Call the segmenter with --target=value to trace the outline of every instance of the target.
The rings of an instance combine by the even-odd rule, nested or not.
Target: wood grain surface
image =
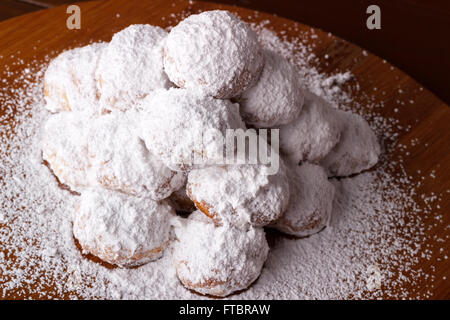
[[[417,201],[421,203],[420,194],[433,192],[437,194],[444,193],[450,189],[450,108],[408,76],[372,54],[362,54],[362,49],[348,42],[316,29],[318,38],[314,40],[315,45],[314,52],[318,57],[322,57],[316,66],[321,72],[330,73],[350,70],[355,76],[354,82],[360,83],[360,93],[355,96],[355,103],[369,105],[370,101],[383,102],[384,107],[378,111],[384,116],[394,116],[400,120],[399,125],[413,128],[409,132],[400,134],[399,142],[409,146],[411,139],[419,139],[420,143],[409,148],[410,156],[403,163],[407,174],[419,180],[417,170],[421,169],[421,175],[428,175],[434,171],[436,178],[425,180],[417,189]],[[10,55],[20,56],[25,62],[34,60],[43,61],[47,55],[53,57],[65,49],[87,44],[92,41],[110,40],[114,33],[134,23],[148,23],[165,27],[176,24],[177,20],[171,13],[186,15],[200,11],[215,9],[228,9],[236,13],[246,20],[253,16],[252,21],[270,20],[269,27],[277,31],[285,31],[288,36],[295,36],[298,32],[310,30],[311,27],[270,15],[261,13],[255,18],[254,12],[241,8],[202,2],[177,1],[170,4],[162,0],[145,1],[137,0],[118,0],[105,2],[85,2],[79,4],[82,9],[82,24],[80,30],[67,30],[66,25],[67,14],[64,7],[54,8],[29,14],[0,23],[0,53],[3,57],[0,67],[1,74],[8,66],[12,71],[21,67],[12,63],[14,59]],[[431,288],[425,280],[419,285],[419,292],[432,292],[435,299],[450,299],[450,261],[439,259],[437,252],[431,261],[423,260],[420,266],[425,272],[433,270],[436,279]],[[440,204],[440,209],[435,213],[443,215],[444,222],[430,231],[435,235],[444,238],[450,233],[446,227],[450,222],[450,202],[447,195]],[[429,242],[436,252],[439,247],[449,253],[449,241],[443,243]],[[430,216],[424,220],[427,225],[434,225],[434,218]],[[399,105],[397,101],[415,101],[405,106]],[[10,298],[24,298],[11,293]],[[13,77],[5,80],[12,84]],[[399,156],[394,150],[393,157]],[[0,107],[0,114],[4,113]]]
[[[0,3],[0,21],[8,19],[17,16],[36,11],[42,9],[42,7],[34,4],[20,2],[16,0],[1,0]]]

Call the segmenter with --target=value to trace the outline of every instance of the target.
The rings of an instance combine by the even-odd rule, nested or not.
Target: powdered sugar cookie
[[[84,250],[111,264],[123,267],[137,266],[157,259],[162,256],[164,249],[169,242],[170,220],[174,213],[172,208],[164,201],[159,202],[143,197],[135,197],[104,189],[88,189],[82,193],[79,208],[74,212],[73,231],[74,235]]]
[[[182,21],[169,32],[164,51],[164,66],[170,80],[182,88],[198,88],[208,95],[223,99],[236,96],[255,83],[263,67],[263,60],[262,51],[255,33],[250,26],[228,11],[215,10],[192,15]]]
[[[319,162],[328,172],[328,176],[346,176],[358,173],[362,171],[370,168],[376,164],[381,151],[377,138],[367,122],[361,116],[347,112],[339,111],[338,116],[342,125],[342,131],[340,141],[328,155]]]
[[[155,200],[165,199],[174,191],[182,187],[186,180],[184,173],[172,171],[145,147],[145,142],[138,137],[136,130],[137,125],[134,117],[128,117],[129,113],[113,113],[102,116],[92,121],[88,135],[88,154],[91,167],[90,171],[91,179],[106,188],[138,196],[147,196]]]
[[[149,150],[158,155],[169,168],[179,171],[212,164],[223,161],[224,143],[227,129],[246,128],[239,114],[239,106],[227,100],[219,100],[185,89],[169,89],[156,92],[142,101],[142,109],[146,111],[142,116],[141,126],[142,135]]]
[[[86,111],[90,113],[98,113],[98,95],[95,77],[99,57],[106,45],[105,43],[95,43],[87,46],[66,51],[62,53],[50,62],[44,77],[44,94],[46,102],[46,107],[50,112],[73,111]]]
[[[333,199],[335,191],[333,186],[328,180],[325,170],[321,166],[305,163],[300,166],[294,165],[289,167],[289,177],[290,197],[288,209],[284,213],[272,226],[282,232],[299,237],[303,237],[311,235],[318,232],[328,225],[331,216]]]
[[[248,287],[258,278],[269,251],[263,228],[250,228],[246,230],[237,229],[230,226],[217,227],[208,219],[202,218],[202,214],[197,211],[192,214],[176,232],[179,241],[176,246],[175,253],[175,260],[177,276],[186,288],[193,290],[202,294],[224,297],[232,293]]]
[[[101,55],[97,72],[98,84],[101,93],[100,102],[103,109],[110,110],[114,109],[123,111],[131,108],[136,101],[144,97],[156,89],[165,88],[169,88],[171,85],[169,80],[163,69],[163,45],[168,33],[160,27],[146,25],[132,25],[115,34],[110,42]]]
[[[86,128],[89,118],[77,112],[63,112],[50,116],[44,126],[42,134],[42,149],[43,159],[47,161],[54,174],[57,176],[61,183],[68,185],[73,190],[78,191],[89,185],[87,174],[89,166],[87,154],[87,145]]]
[[[214,220],[217,225],[230,224],[240,227],[250,224],[257,227],[266,225],[278,219],[287,208],[289,199],[289,189],[288,180],[284,169],[280,169],[275,175],[269,175],[267,165],[237,164],[233,165],[210,167],[191,171],[188,176],[187,193],[201,211]]]
[[[335,108],[321,98],[310,93],[307,93],[306,100],[299,117],[290,123],[280,127],[280,148],[283,154],[285,154],[290,161],[297,164],[301,161],[317,162],[328,154],[339,141],[341,129],[341,125]]]
[[[174,191],[170,196],[168,200],[169,200],[175,210],[179,212],[188,213],[192,212],[196,210],[195,204],[192,201],[188,196],[187,194],[186,185],[183,186],[183,187],[178,190]]]
[[[295,66],[290,63],[287,59],[275,52],[264,48],[264,67],[258,82],[252,87],[244,92],[240,97],[241,113],[245,122],[257,127],[264,127],[268,128],[288,123],[296,119],[299,115],[304,102],[304,94],[298,72]]]

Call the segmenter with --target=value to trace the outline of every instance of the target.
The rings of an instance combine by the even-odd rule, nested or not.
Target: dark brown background
[[[450,105],[450,0],[274,0],[216,0],[215,2],[231,4],[276,14],[331,32],[364,48],[387,60],[406,72]],[[75,2],[70,0],[0,0],[0,20],[8,19],[15,16],[45,8]],[[373,3],[381,7],[381,30],[367,30],[366,25],[366,8]]]

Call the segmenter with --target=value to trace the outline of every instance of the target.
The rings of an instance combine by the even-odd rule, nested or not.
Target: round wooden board
[[[418,180],[419,176],[434,174],[436,179],[426,179],[417,189],[418,194],[417,201],[420,202],[420,194],[444,194],[444,198],[435,213],[443,216],[444,222],[437,227],[432,228],[433,235],[446,240],[449,231],[447,227],[450,222],[450,202],[447,191],[450,187],[450,108],[428,91],[402,72],[376,56],[364,52],[361,48],[320,30],[314,30],[318,37],[311,41],[315,42],[314,52],[321,60],[316,66],[320,72],[331,73],[350,70],[360,87],[360,92],[353,97],[358,104],[384,103],[379,111],[383,116],[390,117],[394,116],[400,120],[399,125],[405,128],[411,126],[411,130],[400,135],[399,142],[409,146],[409,157],[405,158],[403,164],[407,174]],[[117,0],[80,3],[82,18],[80,30],[69,30],[66,26],[67,15],[65,6],[29,14],[0,23],[0,54],[1,58],[0,75],[8,68],[13,71],[23,67],[12,64],[19,56],[25,63],[33,60],[44,61],[46,56],[53,57],[65,49],[87,44],[92,41],[104,40],[109,41],[114,33],[132,24],[147,23],[164,27],[176,24],[179,17],[202,11],[214,9],[225,9],[235,12],[245,20],[256,22],[269,19],[269,27],[278,32],[285,31],[288,36],[295,36],[299,32],[311,30],[309,26],[264,13],[257,14],[253,11],[241,8],[202,2],[177,1],[172,3],[161,0],[144,1],[140,0]],[[438,248],[442,248],[445,252],[449,252],[449,241],[442,243],[430,243],[435,253],[432,259],[421,261],[420,269],[435,274],[435,280],[431,288],[425,280],[420,284],[419,293],[432,292],[433,298],[444,299],[450,298],[450,276],[450,260],[439,259]],[[434,218],[430,216],[424,220],[427,225],[434,225]],[[419,143],[414,146],[410,146],[411,139],[418,139]],[[7,85],[12,84],[13,78],[6,78]],[[400,105],[398,101],[406,101],[406,105]],[[0,106],[0,115],[5,113]],[[13,295],[9,298],[17,298]]]

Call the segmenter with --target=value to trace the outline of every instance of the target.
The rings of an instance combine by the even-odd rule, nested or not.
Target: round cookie
[[[113,113],[105,115],[93,120],[89,128],[88,139],[88,156],[91,167],[89,171],[91,181],[94,181],[106,188],[137,196],[145,196],[155,200],[165,199],[174,191],[182,187],[187,179],[183,173],[170,170],[154,155],[145,147],[144,141],[140,139],[136,131],[137,124],[134,116],[129,116],[130,112],[125,113]]]
[[[217,98],[224,99],[235,97],[255,83],[263,67],[263,60],[262,51],[255,32],[248,25],[233,14],[227,11],[215,10],[192,15],[182,21],[170,31],[164,50],[164,66],[167,74],[172,82],[182,88],[197,88],[206,94]]]
[[[83,47],[70,50],[64,52],[51,61],[45,73],[44,80],[44,95],[46,102],[45,108],[54,113],[64,111],[85,111],[95,115],[100,112],[98,106],[98,94],[96,84],[95,73],[100,55],[106,46],[106,43],[95,43]]]
[[[233,165],[210,167],[191,171],[188,176],[187,192],[191,199],[202,212],[211,218],[218,225],[230,224],[237,227],[246,227],[250,225],[257,227],[262,227],[278,219],[287,208],[289,200],[289,185],[285,171],[282,167],[276,174],[269,175],[268,166],[256,164],[237,164]]]
[[[263,228],[250,228],[246,230],[237,229],[230,226],[218,227],[197,210],[188,217],[180,228],[176,228],[176,233],[179,240],[175,249],[175,261],[177,276],[185,287],[202,294],[224,297],[234,292],[248,288],[259,276],[269,251]]]
[[[164,201],[159,202],[143,197],[135,197],[104,189],[88,189],[83,192],[80,199],[80,204],[74,214],[73,232],[84,251],[88,252],[111,264],[123,267],[130,267],[144,264],[157,259],[161,257],[164,249],[168,243],[171,226],[170,221],[174,213],[168,203]]]
[[[83,190],[89,184],[87,172],[89,166],[87,154],[87,145],[86,128],[91,118],[77,112],[62,112],[49,117],[43,128],[41,145],[43,159],[48,162],[50,167],[61,183],[65,184],[75,191]]]
[[[319,162],[327,171],[329,176],[348,176],[354,174],[359,173],[372,167],[377,163],[381,150],[375,134],[366,121],[358,115],[349,112],[339,111],[338,116],[342,129],[339,143]]]
[[[301,82],[298,71],[288,60],[276,52],[264,48],[264,68],[258,81],[254,86],[243,92],[239,99],[241,110],[241,114],[245,122],[259,128],[268,128],[286,124],[296,119],[300,114],[304,101],[304,92],[301,86]]]
[[[331,215],[335,189],[333,185],[329,182],[325,171],[321,166],[305,163],[300,166],[294,165],[288,168],[290,195],[289,205],[283,216],[276,221],[272,226],[276,229],[282,232],[299,237],[305,237],[311,235],[320,231],[328,225]]]
[[[171,84],[163,68],[163,48],[164,42],[167,36],[167,32],[159,27],[147,25],[131,25],[114,35],[111,41],[101,54],[97,71],[98,86],[101,92],[100,103],[101,107],[106,110],[129,110],[138,100],[143,98],[156,89],[169,88]]]
[[[227,100],[220,100],[185,89],[170,89],[168,90],[160,90],[143,100],[141,109],[146,111],[142,114],[141,127],[141,132],[148,149],[157,154],[170,169],[178,171],[188,170],[218,163],[223,163],[224,143],[227,129],[246,128],[239,114],[239,106]]]
[[[311,93],[307,93],[306,99],[301,113],[299,117],[290,123],[280,127],[280,148],[282,153],[286,155],[287,159],[296,164],[302,161],[317,162],[328,154],[339,141],[341,132],[341,125],[340,120],[337,115],[338,111],[323,99]]]

